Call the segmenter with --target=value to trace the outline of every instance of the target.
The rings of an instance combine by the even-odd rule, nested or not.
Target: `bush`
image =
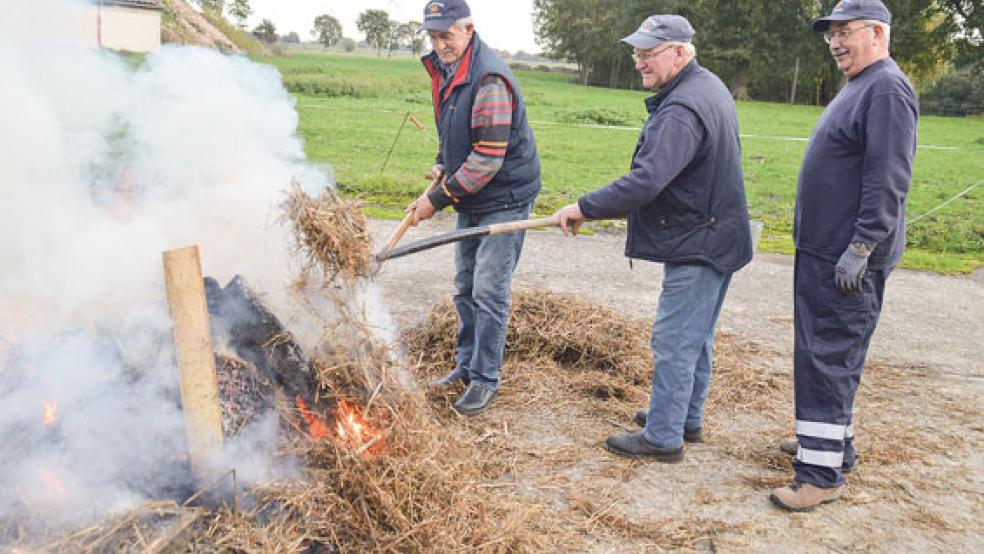
[[[984,114],[984,78],[975,74],[969,69],[951,71],[938,80],[921,98],[921,109],[923,113],[936,115],[951,116],[963,116]]]
[[[639,126],[642,122],[638,114],[606,108],[590,108],[585,110],[569,111],[561,115],[561,120],[567,123],[580,124],[594,124],[612,126]]]

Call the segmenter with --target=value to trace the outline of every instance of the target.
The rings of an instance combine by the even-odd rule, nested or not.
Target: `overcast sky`
[[[335,17],[342,23],[344,36],[359,39],[365,38],[355,25],[358,14],[368,9],[382,9],[389,12],[391,19],[402,22],[410,20],[421,21],[425,0],[250,0],[253,11],[248,23],[250,30],[263,19],[269,19],[274,23],[279,34],[283,35],[292,31],[298,33],[302,40],[312,40],[311,31],[315,17],[326,13]],[[513,51],[522,50],[532,53],[542,50],[535,44],[532,26],[532,0],[471,0],[469,4],[478,31],[484,40],[493,47]]]

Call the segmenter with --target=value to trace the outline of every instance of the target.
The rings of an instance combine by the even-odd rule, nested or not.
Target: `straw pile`
[[[313,271],[319,271],[325,283],[331,282],[340,276],[350,279],[370,276],[373,270],[372,242],[367,227],[365,217],[361,210],[361,201],[344,200],[329,187],[316,198],[310,197],[294,180],[282,206],[285,220],[291,225],[297,253],[305,261],[300,273],[301,279]]]

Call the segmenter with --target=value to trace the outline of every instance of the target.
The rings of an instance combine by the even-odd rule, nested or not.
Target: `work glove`
[[[840,257],[836,265],[835,278],[836,285],[839,291],[846,296],[853,296],[861,291],[864,272],[867,268],[870,249],[861,242],[852,242]]]

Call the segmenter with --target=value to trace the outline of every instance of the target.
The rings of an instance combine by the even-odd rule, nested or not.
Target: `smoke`
[[[275,307],[290,311],[287,287],[292,268],[278,206],[289,180],[297,176],[308,191],[325,187],[330,179],[305,162],[293,103],[274,68],[203,49],[166,46],[140,63],[78,44],[78,2],[0,0],[5,17],[0,19],[0,120],[5,124],[0,136],[0,511],[0,522],[37,514],[49,525],[75,525],[181,486],[185,436],[163,282],[161,251],[196,244],[201,247],[204,271],[222,281],[242,273]],[[242,464],[240,474],[257,481],[278,475],[256,446],[269,443],[277,428],[263,419],[224,458]]]

